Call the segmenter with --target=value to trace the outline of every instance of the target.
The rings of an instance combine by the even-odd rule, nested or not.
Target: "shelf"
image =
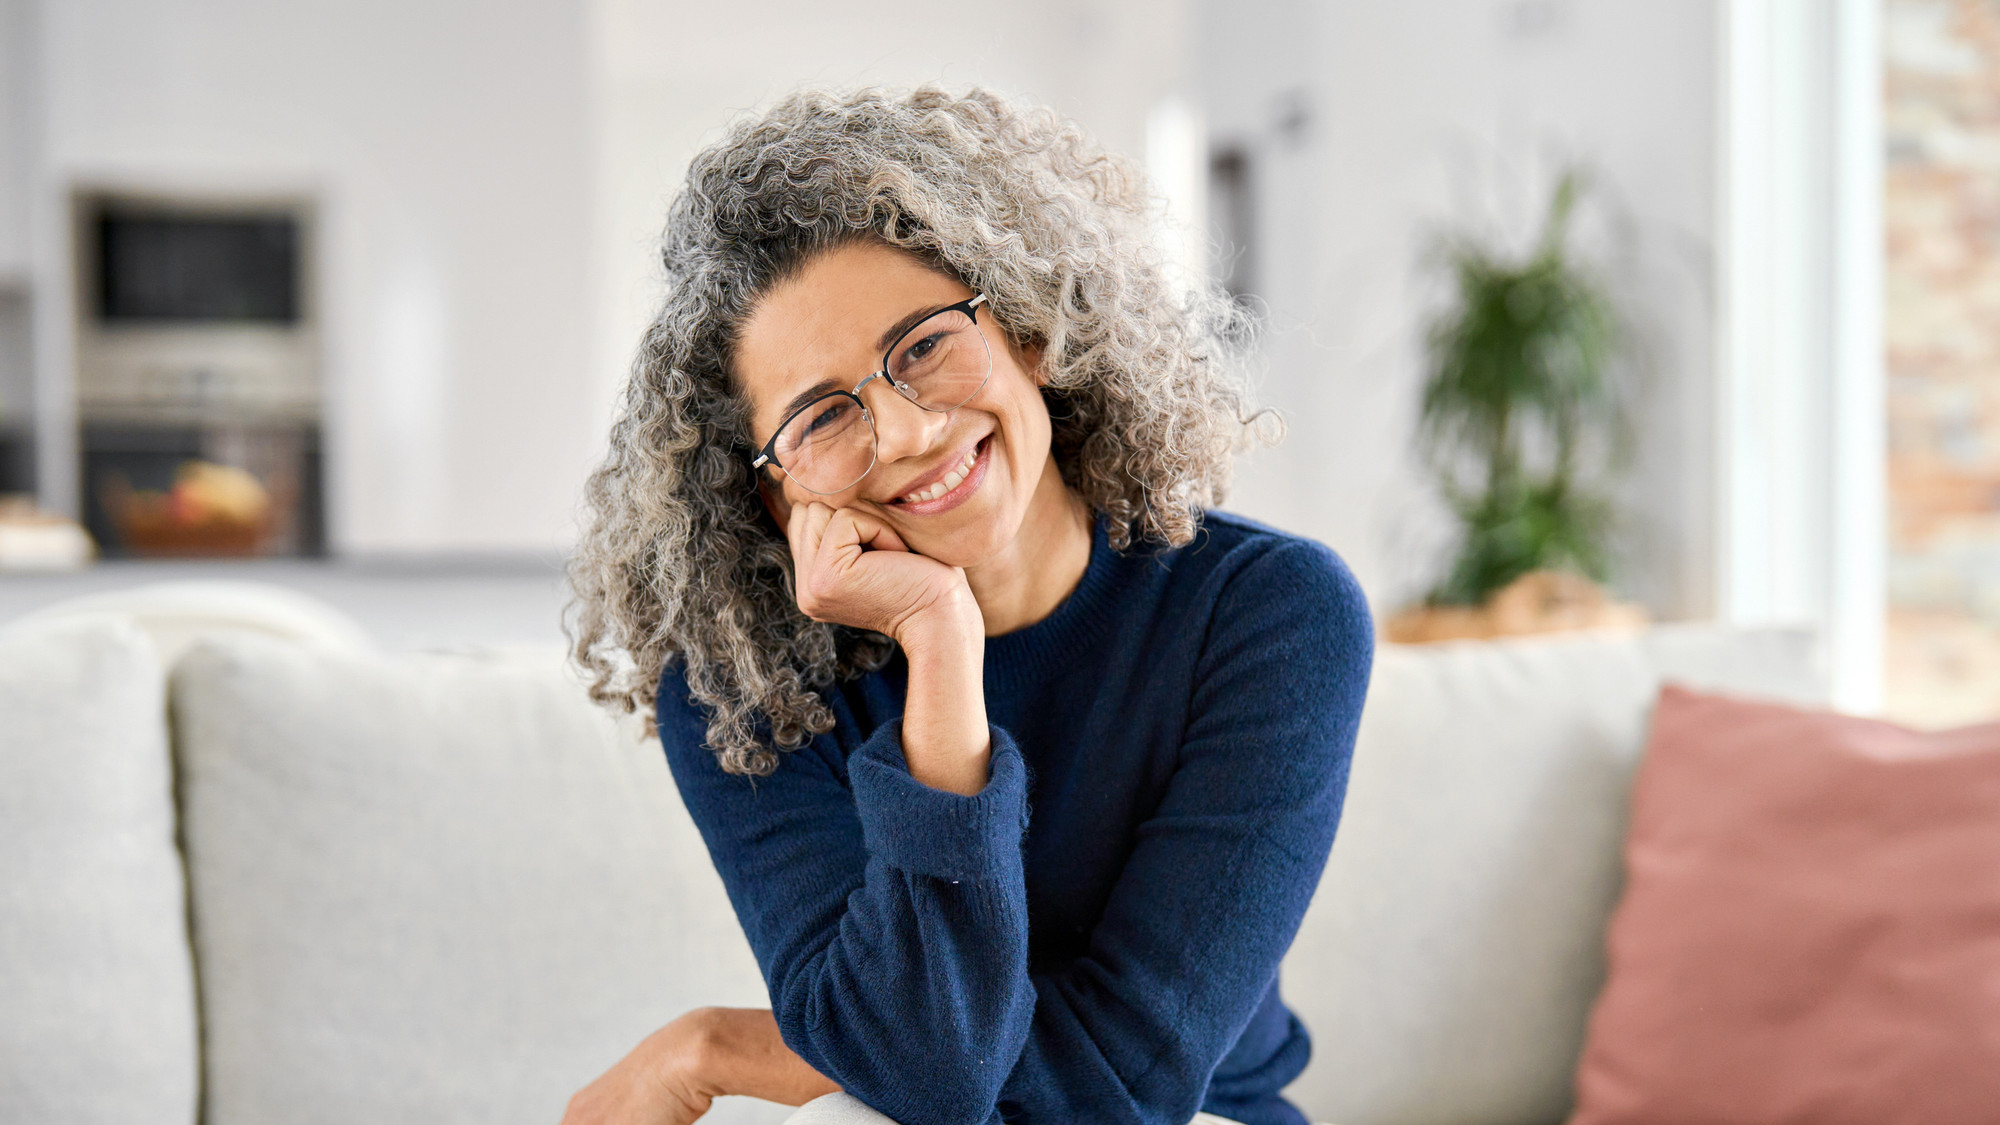
[[[316,427],[321,424],[321,411],[315,404],[299,404],[281,408],[215,404],[110,404],[99,402],[79,403],[78,423],[87,426],[132,427],[210,427],[285,428]]]

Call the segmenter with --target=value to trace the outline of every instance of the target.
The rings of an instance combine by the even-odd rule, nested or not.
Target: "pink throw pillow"
[[[1671,685],[1662,691],[1634,793],[1623,896],[1609,927],[1609,978],[1593,1010],[1577,1078],[1577,1107],[1569,1125],[1850,1125],[2000,1122],[2000,723],[1929,734],[1877,721],[1698,694]]]

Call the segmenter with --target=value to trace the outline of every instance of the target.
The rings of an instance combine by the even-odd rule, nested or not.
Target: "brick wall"
[[[1890,525],[1889,711],[1895,717],[1930,725],[2000,716],[2000,0],[1886,0],[1884,11],[1886,166],[1885,202]]]

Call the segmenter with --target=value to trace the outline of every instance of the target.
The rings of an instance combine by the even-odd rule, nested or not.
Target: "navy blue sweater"
[[[1372,658],[1372,626],[1362,591],[1327,547],[1223,512],[1209,512],[1195,541],[1175,551],[1121,554],[1110,549],[1101,518],[1081,583],[1045,620],[986,642],[984,680],[992,743],[989,783],[972,797],[929,788],[910,777],[898,736],[908,668],[901,661],[825,692],[837,726],[781,760],[774,775],[755,780],[723,773],[704,744],[706,719],[673,666],[660,683],[657,724],[680,793],[705,840],[764,975],[784,1042],[824,1075],[904,1125],[1006,1122],[1184,1125],[1199,1108],[1253,1125],[1296,1125],[1305,1119],[1278,1092],[1307,1065],[1309,1036],[1279,998],[1277,972],[1321,874],[1335,833]]]

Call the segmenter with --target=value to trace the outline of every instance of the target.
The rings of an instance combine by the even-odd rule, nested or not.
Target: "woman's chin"
[[[912,528],[906,531],[899,527],[905,542],[913,551],[951,566],[973,568],[998,554],[1012,539],[1020,521],[1004,519],[1004,514],[980,506],[982,510],[970,510],[974,506],[969,504],[960,509],[966,519],[951,528]]]

